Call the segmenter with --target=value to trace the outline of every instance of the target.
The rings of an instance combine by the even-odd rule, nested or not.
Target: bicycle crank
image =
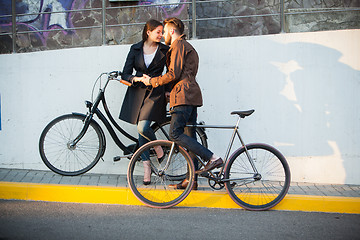
[[[213,178],[208,178],[208,183],[211,188],[215,190],[220,190],[224,188],[224,183],[219,176],[219,172],[215,172],[216,177],[215,179]]]
[[[209,179],[208,178],[208,183],[211,188],[215,190],[220,190],[224,188],[224,183],[221,181],[217,181]]]

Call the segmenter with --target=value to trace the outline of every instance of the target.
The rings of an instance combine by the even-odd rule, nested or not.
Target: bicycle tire
[[[80,132],[84,125],[85,115],[67,114],[59,117],[50,122],[44,129],[40,137],[39,144],[39,151],[42,160],[49,169],[61,175],[68,176],[76,176],[85,173],[94,167],[102,156],[105,150],[105,139],[103,131],[97,123],[92,120],[89,125],[88,129],[85,134],[75,147],[70,147],[69,145]]]
[[[168,208],[176,205],[185,199],[190,192],[194,183],[193,179],[194,175],[194,164],[186,150],[179,146],[175,146],[171,159],[168,158],[173,142],[165,140],[155,140],[157,141],[152,141],[144,145],[137,150],[130,161],[127,173],[128,183],[130,188],[133,193],[141,202],[150,207],[157,208]],[[143,184],[143,178],[144,170],[142,160],[146,158],[144,152],[147,151],[152,151],[154,146],[161,146],[166,154],[166,158],[159,164],[156,154],[150,155],[151,166],[152,170],[151,182],[148,186]],[[169,185],[176,183],[169,175],[182,175],[184,170],[189,176],[189,185],[184,189],[178,189],[170,188]],[[167,164],[168,168],[164,169]]]
[[[158,140],[170,140],[169,135],[170,127],[170,123],[171,117],[168,117],[166,122],[165,122],[161,124],[154,123],[152,126],[153,132],[154,130],[155,135]],[[201,127],[196,127],[196,133],[197,141],[207,148],[208,146],[206,133],[205,133],[204,129],[200,128]],[[185,174],[181,175],[177,175],[169,176],[174,181],[180,181],[185,179]]]
[[[256,144],[245,145],[260,175],[254,175],[254,171],[250,164],[244,147],[237,150],[234,153],[226,164],[224,175],[226,189],[232,200],[245,209],[258,211],[263,210],[267,210],[278,204],[286,195],[290,185],[290,170],[287,162],[284,156],[275,148],[266,144],[256,143]],[[238,180],[241,178],[250,178],[246,180]]]
[[[167,118],[167,121],[161,124],[158,124],[156,123],[152,125],[152,128],[154,132],[157,139],[160,140],[170,140],[169,135],[170,126],[170,122],[171,118]],[[202,144],[205,148],[208,148],[207,137],[205,131],[201,127],[197,127],[195,128],[196,134],[196,138],[198,142]]]

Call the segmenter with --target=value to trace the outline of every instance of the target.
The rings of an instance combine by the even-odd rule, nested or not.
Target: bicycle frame
[[[253,169],[255,174],[258,174],[258,170],[256,168],[245,144],[238,130],[241,118],[239,115],[236,125],[231,126],[221,125],[196,125],[198,124],[191,125],[187,125],[187,127],[199,127],[203,128],[224,129],[233,129],[233,132],[225,154],[224,160],[224,164],[221,168],[219,173],[218,176],[222,176],[224,171],[226,162],[229,160],[229,156],[236,136],[238,137],[243,148],[244,148],[249,161]],[[248,177],[250,178],[232,179],[221,179],[223,183],[224,182],[232,180],[239,180],[254,179],[254,177]],[[214,175],[212,171],[207,172],[212,176],[210,177],[206,177],[214,180],[218,180],[218,178]],[[199,161],[201,165],[205,166],[206,165],[203,160],[196,156],[197,160]]]
[[[116,123],[109,110],[105,98],[105,90],[110,80],[119,80],[114,78],[109,75],[106,82],[104,87],[100,89],[98,94],[94,102],[87,101],[85,102],[86,106],[89,110],[86,116],[84,127],[80,133],[74,140],[70,146],[74,147],[79,140],[84,136],[91,121],[96,121],[92,119],[95,113],[98,118],[99,118],[109,132],[116,145],[123,150],[125,155],[128,154],[128,155],[133,153],[124,145],[118,137],[113,128],[112,125],[127,138],[134,142],[138,145],[138,139],[134,137],[129,134]],[[105,116],[98,107],[101,102],[106,114]],[[72,114],[78,114],[77,112]],[[111,121],[109,123],[108,118]],[[101,77],[104,73],[99,76]]]
[[[76,115],[81,115],[85,117],[84,123],[84,127],[76,138],[69,144],[69,148],[75,148],[76,144],[80,141],[85,134],[89,126],[90,122],[94,122],[97,124],[94,118],[94,114],[98,117],[104,125],[108,131],[113,140],[118,147],[124,151],[124,156],[119,156],[119,158],[126,157],[130,157],[135,151],[138,147],[138,139],[134,137],[125,131],[115,120],[112,116],[107,105],[105,98],[105,90],[111,80],[115,80],[129,86],[129,83],[121,79],[117,79],[118,74],[121,75],[121,72],[114,71],[110,73],[104,73],[100,74],[98,80],[101,79],[102,75],[108,74],[107,79],[103,87],[99,89],[99,92],[94,102],[89,101],[85,101],[86,107],[89,109],[86,115],[79,113],[72,113]],[[130,140],[135,143],[135,147],[131,150],[123,144],[116,134],[115,130],[117,130],[123,135]],[[169,139],[168,133],[159,125],[161,132]],[[99,108],[101,102],[106,115],[101,112]],[[102,137],[105,139],[105,136]],[[105,146],[102,147],[105,148]]]

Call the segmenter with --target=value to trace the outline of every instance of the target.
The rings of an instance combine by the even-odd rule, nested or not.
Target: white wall
[[[246,142],[266,142],[279,148],[288,159],[291,169],[293,181],[307,182],[360,184],[360,96],[360,30],[345,30],[339,31],[228,38],[190,41],[200,54],[200,64],[198,80],[203,92],[204,106],[199,109],[199,119],[209,124],[233,124],[236,118],[228,113],[234,110],[256,109],[255,113],[243,121],[241,132]],[[94,81],[101,72],[122,69],[130,45],[123,46],[107,46],[17,54],[0,55],[1,128],[0,137],[0,168],[46,169],[39,156],[38,149],[38,140],[42,130],[48,122],[57,116],[75,111],[86,112],[84,101],[89,99]],[[112,163],[112,157],[121,153],[109,136],[107,148],[104,158],[92,171],[103,173],[125,173],[128,161],[123,159],[120,163]],[[207,131],[209,138],[210,149],[218,155],[224,154],[231,131],[211,129]],[[111,112],[117,117],[126,87],[116,82],[112,82],[106,95]],[[125,128],[135,135],[137,130],[133,125],[125,124]]]

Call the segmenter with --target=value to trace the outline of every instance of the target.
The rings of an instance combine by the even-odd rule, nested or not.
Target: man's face
[[[164,32],[163,36],[165,40],[165,44],[169,46],[171,43],[172,36],[170,34],[170,28],[168,24],[166,24],[164,28]]]

